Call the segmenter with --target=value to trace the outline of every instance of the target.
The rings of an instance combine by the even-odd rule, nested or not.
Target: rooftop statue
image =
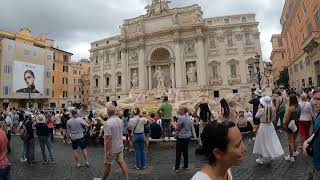
[[[168,4],[172,1],[162,0],[152,0],[152,1],[151,5],[148,4],[145,8],[147,12],[148,17],[149,16],[154,15],[160,15],[169,11],[169,6]]]

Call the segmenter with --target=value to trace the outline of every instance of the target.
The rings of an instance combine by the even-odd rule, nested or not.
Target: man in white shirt
[[[103,123],[104,127],[104,139],[105,161],[105,165],[104,174],[102,178],[102,180],[106,180],[110,172],[112,163],[115,159],[116,160],[120,167],[124,176],[124,179],[127,180],[129,179],[128,174],[128,169],[123,157],[123,151],[124,147],[122,139],[123,133],[123,129],[124,125],[122,120],[116,116],[116,110],[114,106],[109,106],[107,109],[107,113],[109,117],[109,119]]]

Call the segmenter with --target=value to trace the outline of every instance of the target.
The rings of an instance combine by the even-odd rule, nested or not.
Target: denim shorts
[[[82,150],[86,148],[86,146],[87,146],[84,138],[80,138],[82,139],[71,140],[72,142],[72,146],[73,150],[79,149],[78,148],[79,146]]]

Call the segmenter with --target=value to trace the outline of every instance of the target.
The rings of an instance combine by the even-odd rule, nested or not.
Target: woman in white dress
[[[284,152],[281,145],[278,137],[274,128],[272,121],[274,117],[272,102],[272,101],[271,97],[267,96],[260,98],[260,107],[256,115],[256,118],[260,118],[260,125],[256,135],[256,138],[254,146],[253,153],[257,153],[260,157],[255,162],[262,165],[265,162],[269,162],[269,160],[272,160],[279,157],[284,154]]]
[[[210,121],[205,127],[201,135],[201,139],[203,144],[203,147],[208,157],[209,162],[199,171],[193,176],[191,180],[232,180],[232,176],[231,174],[230,167],[239,165],[243,159],[246,151],[246,148],[242,140],[241,134],[237,126],[233,122],[229,121]]]

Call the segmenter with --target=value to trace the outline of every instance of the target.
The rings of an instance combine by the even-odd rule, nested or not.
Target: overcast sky
[[[55,40],[55,45],[61,49],[74,53],[72,60],[77,60],[89,57],[90,42],[121,33],[118,26],[122,24],[122,20],[135,17],[145,13],[144,7],[152,0],[1,0],[0,11],[0,29],[12,32],[16,32],[22,27],[26,27],[30,28],[34,36],[38,35],[41,32],[45,32],[49,38]],[[271,45],[270,40],[272,34],[281,33],[281,27],[279,22],[283,6],[285,0],[172,0],[171,7],[178,7],[191,5],[197,3],[201,6],[204,13],[204,17],[210,17],[246,13],[255,13],[260,24],[259,29],[261,33],[261,41],[264,60],[268,60],[271,52]]]

